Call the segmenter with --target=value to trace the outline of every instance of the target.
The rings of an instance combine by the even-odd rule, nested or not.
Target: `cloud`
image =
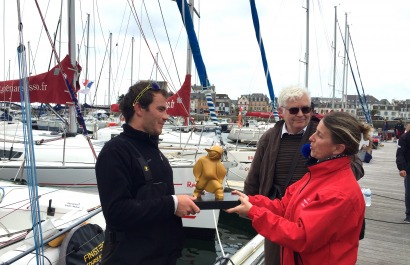
[[[76,1],[76,42],[80,48],[79,61],[83,68],[81,80],[85,79],[86,55],[85,21],[87,12],[91,15],[88,67],[88,79],[95,80],[94,86],[99,104],[107,102],[107,90],[110,85],[111,100],[115,100],[118,95],[126,92],[131,83],[139,79],[162,79],[161,71],[175,90],[179,88],[186,70],[186,35],[176,3],[172,1],[145,1],[145,6],[139,1],[131,1],[134,5],[146,36],[149,48],[141,36],[134,16],[130,16],[129,1],[93,1]],[[336,96],[340,98],[343,70],[343,51],[342,40],[346,12],[354,47],[350,46],[350,56],[357,81],[364,84],[365,93],[379,98],[404,99],[408,97],[410,86],[407,70],[410,59],[410,33],[407,29],[409,24],[410,2],[405,0],[397,0],[389,4],[380,0],[346,0],[342,1],[310,1],[309,89],[313,96],[332,96],[333,72],[334,6],[337,6],[338,14],[336,73]],[[269,95],[254,30],[248,1],[226,0],[194,1],[201,18],[195,17],[195,24],[203,57],[210,82],[216,86],[217,93],[227,94],[233,99],[237,99],[241,94],[262,93]],[[276,96],[285,85],[305,83],[305,59],[306,1],[256,1],[266,53]],[[23,1],[22,13],[24,42],[30,44],[31,71],[37,73],[48,71],[51,52],[51,46],[48,42],[37,10],[32,1]],[[7,26],[0,30],[6,42],[0,45],[0,62],[0,80],[18,77],[16,49],[18,42],[16,3],[7,0],[0,11]],[[46,16],[47,3],[40,3],[50,34],[56,29],[60,10],[60,1],[50,1]],[[67,12],[64,5],[61,41],[56,43],[61,48],[62,58],[68,51],[67,24],[66,20]],[[112,32],[111,75],[109,69],[108,37]],[[357,93],[351,75],[347,82],[349,95]],[[153,58],[158,58],[162,71],[155,69]],[[199,82],[192,67],[193,83]],[[133,50],[130,43],[132,35],[135,39]],[[361,81],[358,76],[357,67],[360,71]],[[149,21],[144,9],[148,11]],[[99,5],[93,7],[93,2]],[[171,50],[175,52],[172,57]]]

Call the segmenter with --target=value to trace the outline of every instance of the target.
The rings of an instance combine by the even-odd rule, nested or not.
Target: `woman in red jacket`
[[[252,219],[252,224],[258,233],[281,246],[281,264],[285,265],[296,264],[310,265],[325,264],[331,265],[340,264],[347,265],[356,263],[359,243],[359,236],[364,217],[365,205],[361,190],[351,170],[349,156],[357,153],[364,137],[368,138],[370,127],[360,123],[350,114],[343,112],[333,112],[326,115],[320,122],[315,133],[310,138],[310,158],[308,162],[308,171],[301,180],[288,187],[283,198],[272,200],[262,195],[249,196],[237,191],[232,192],[238,194],[241,202],[239,206],[226,210],[230,213],[237,213]]]

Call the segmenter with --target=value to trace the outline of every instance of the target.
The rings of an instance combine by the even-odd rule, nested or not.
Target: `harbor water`
[[[177,265],[207,265],[214,264],[223,256],[232,255],[250,241],[257,234],[252,227],[250,220],[239,216],[236,214],[229,214],[221,210],[219,220],[217,227],[217,231],[219,234],[219,240],[217,234],[212,238],[205,238],[191,235],[187,235],[184,249],[183,250],[182,256],[178,261]],[[228,142],[227,137],[228,133],[222,133],[222,138],[225,143]],[[212,132],[211,134],[205,136],[212,136]],[[240,147],[243,144],[239,144]]]
[[[182,256],[178,261],[177,265],[207,265],[214,264],[222,257],[228,255],[233,255],[238,250],[248,243],[256,234],[251,225],[251,220],[241,217],[236,214],[229,214],[221,210],[217,229],[219,236],[221,245],[220,246],[217,234],[214,238],[207,239],[194,236],[187,236],[184,249],[183,250]]]

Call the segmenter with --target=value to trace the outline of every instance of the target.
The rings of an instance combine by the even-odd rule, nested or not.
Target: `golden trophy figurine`
[[[196,186],[193,195],[199,198],[204,190],[211,193],[215,193],[215,200],[224,200],[224,194],[222,184],[224,178],[227,172],[223,164],[220,160],[221,159],[223,150],[221,146],[213,146],[209,149],[204,149],[209,153],[205,156],[200,157],[196,163],[193,168],[193,173],[195,177],[196,182]]]

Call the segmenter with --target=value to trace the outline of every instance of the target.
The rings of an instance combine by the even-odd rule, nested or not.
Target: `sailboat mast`
[[[31,47],[30,42],[29,40],[27,44],[28,54],[28,76],[31,76],[31,59],[30,61]]]
[[[112,71],[111,64],[111,60],[112,44],[112,33],[110,33],[109,41],[110,43],[109,60],[109,71],[108,88],[108,105],[112,104],[111,103],[111,99],[110,97],[111,93],[110,91],[111,79],[111,69]]]
[[[75,1],[73,0],[69,0],[67,1],[68,7],[68,49],[71,62],[71,63],[75,69],[76,67],[76,50],[75,27]],[[68,132],[71,134],[76,134],[77,132],[77,127],[75,114],[76,112],[74,105],[70,105],[69,108],[69,125]],[[78,78],[78,73],[79,72],[75,71],[74,76],[72,82],[75,85]]]
[[[134,56],[134,37],[132,37],[131,42],[131,84],[130,86],[134,85],[133,84],[133,64],[134,60],[133,62]]]
[[[309,68],[309,20],[310,22],[309,14],[309,0],[306,0],[306,52],[305,65],[306,69],[305,78],[305,86],[308,90],[308,86]]]
[[[187,57],[186,74],[187,74],[191,75],[192,67],[192,52],[191,47],[189,41],[189,39],[187,39]],[[193,18],[194,0],[189,0],[189,11],[191,15],[192,19],[194,19]]]
[[[347,27],[345,40],[346,42],[346,59],[347,57],[346,66],[346,73],[344,86],[345,88],[345,96],[346,94],[347,95],[348,77],[349,76],[348,71],[349,65],[350,63],[348,59],[349,53],[349,41],[350,29],[348,24],[345,26]],[[347,96],[346,95],[345,101],[345,106],[347,106]]]
[[[61,27],[62,27],[61,23],[62,23],[63,5],[63,1],[61,1],[60,11],[59,22],[60,20],[59,36],[59,48],[58,55],[61,59],[61,43],[62,35],[61,37],[62,32]]]
[[[90,18],[90,14],[87,14],[87,36],[86,53],[86,59],[85,80],[88,80],[88,60],[89,44],[89,32]],[[86,103],[87,92],[86,94],[85,92],[84,97],[84,103]]]
[[[334,110],[335,100],[335,91],[336,73],[336,43],[337,37],[336,39],[337,27],[337,6],[335,6],[335,14],[334,31],[334,57],[333,74],[333,88],[332,105],[332,110]]]
[[[348,36],[347,14],[348,13],[345,13],[345,44],[344,55],[343,71],[342,90],[342,108],[344,109],[346,104],[346,100],[345,98],[347,94],[347,74],[348,76],[347,69],[347,49],[348,41],[346,41]]]

